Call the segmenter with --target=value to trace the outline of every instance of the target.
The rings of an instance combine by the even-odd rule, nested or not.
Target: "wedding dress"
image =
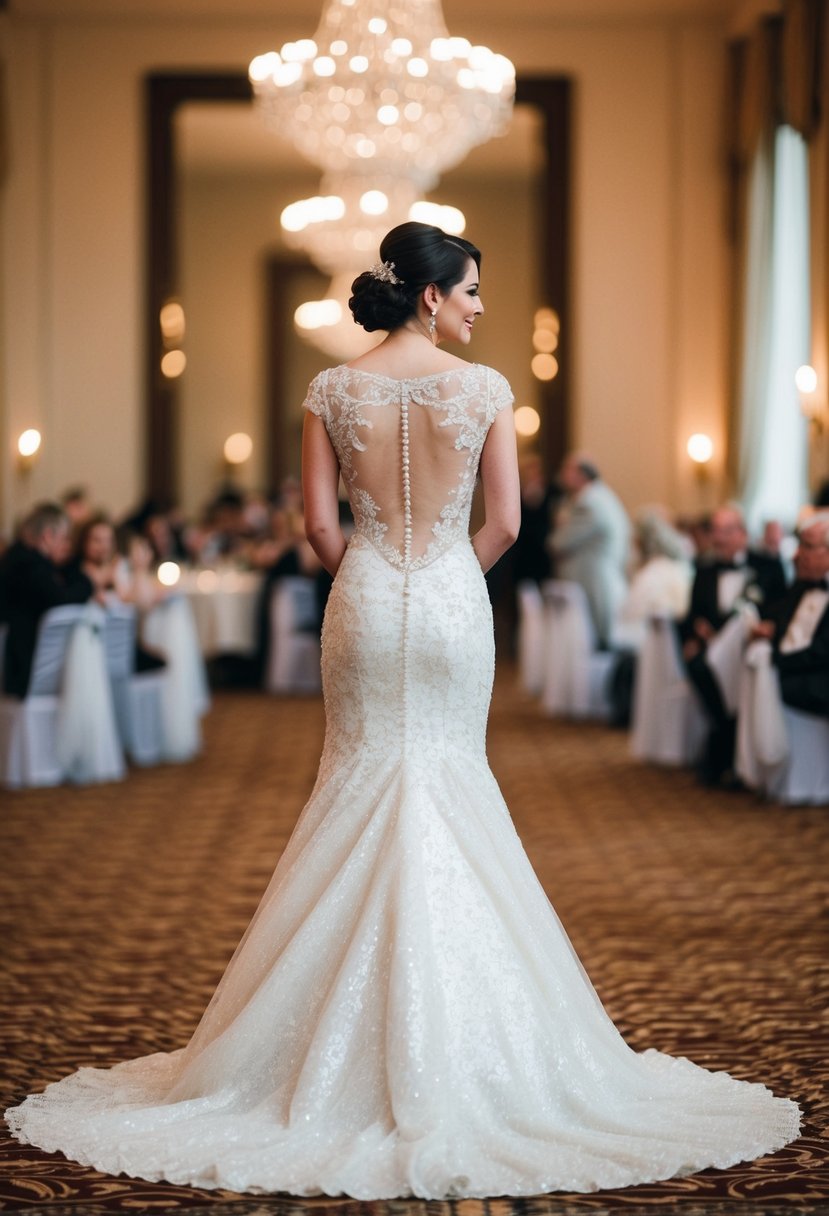
[[[357,524],[329,599],[322,638],[327,737],[315,788],[257,911],[188,1047],[103,1068],[83,1068],[6,1113],[17,1138],[112,1173],[242,1191],[341,1194],[362,1198],[520,1195],[620,1187],[756,1158],[796,1138],[798,1107],[764,1089],[659,1053],[630,1050],[606,1014],[531,868],[486,761],[485,731],[493,671],[492,621],[485,583],[468,536],[470,503],[487,428],[512,395],[500,374],[474,363],[456,371],[403,380],[343,367],[323,372],[312,384],[305,406],[322,417],[337,453]]]

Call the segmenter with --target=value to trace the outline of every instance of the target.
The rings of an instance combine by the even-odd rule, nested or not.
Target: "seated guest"
[[[251,566],[265,572],[257,609],[257,640],[254,677],[261,684],[269,651],[271,626],[270,617],[271,601],[275,585],[283,578],[305,576],[316,579],[321,568],[319,561],[309,543],[306,536],[301,486],[296,478],[287,478],[283,484],[278,500],[271,514],[271,537],[254,545],[248,554]],[[322,615],[320,610],[317,628],[321,625]]]
[[[763,617],[753,632],[755,637],[766,637],[772,641],[774,662],[778,669],[783,703],[797,710],[829,718],[829,510],[822,510],[806,520],[799,530],[799,544],[795,557],[796,581],[782,598],[764,608]]]
[[[614,643],[635,650],[639,649],[644,636],[644,626],[649,617],[656,615],[682,619],[688,610],[693,573],[683,536],[670,523],[660,507],[647,507],[637,513],[634,528],[634,549],[640,561],[633,574],[614,632]]]
[[[74,536],[88,521],[93,516],[93,511],[86,488],[82,486],[72,486],[61,495],[60,504],[69,521],[70,527],[70,533]]]
[[[554,558],[556,578],[579,583],[585,590],[599,645],[605,647],[609,644],[614,621],[625,595],[630,529],[625,510],[615,493],[603,482],[593,461],[584,454],[573,453],[562,464],[558,480],[567,498],[559,511],[548,545]]]
[[[40,620],[46,610],[63,605],[86,602],[96,594],[99,582],[84,571],[65,569],[70,543],[70,526],[68,518],[60,506],[52,503],[43,503],[33,509],[23,522],[18,539],[10,546],[0,563],[0,581],[3,585],[4,610],[9,627],[6,645],[4,672],[4,692],[17,697],[25,697],[28,689]]]
[[[152,555],[148,544],[140,538],[133,538],[130,550],[131,557],[129,563],[120,558],[116,548],[114,526],[106,515],[99,513],[90,517],[78,533],[74,558],[69,568],[94,580],[101,594],[127,602],[135,603],[140,610],[146,611],[169,594],[150,573]],[[136,641],[136,670],[141,672],[159,669],[165,666],[164,658]]]
[[[698,565],[692,588],[690,609],[679,627],[687,673],[702,702],[710,723],[709,737],[700,776],[705,784],[719,784],[732,769],[736,722],[726,706],[717,679],[705,659],[708,645],[729,620],[742,602],[753,602],[758,609],[779,599],[785,593],[786,585],[783,568],[779,559],[748,549],[746,525],[740,509],[735,506],[723,506],[715,512],[711,520],[712,561]]]
[[[550,577],[550,555],[547,549],[547,541],[554,512],[561,498],[561,491],[556,483],[551,482],[544,476],[543,465],[540,457],[534,453],[524,457],[519,464],[521,515],[519,534],[511,550],[512,575],[515,583],[529,580],[540,583]]]

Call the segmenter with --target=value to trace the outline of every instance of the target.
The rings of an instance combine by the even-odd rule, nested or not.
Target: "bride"
[[[618,1187],[722,1167],[776,1150],[798,1135],[799,1108],[768,1090],[654,1051],[633,1052],[609,1020],[529,864],[486,761],[485,730],[493,671],[492,620],[483,575],[517,536],[519,499],[510,388],[500,373],[442,352],[443,340],[468,343],[483,307],[479,294],[479,251],[431,226],[407,222],[386,235],[377,264],[356,279],[350,304],[357,322],[390,336],[355,362],[322,372],[309,388],[303,459],[308,538],[335,580],[322,631],[326,737],[316,785],[267,890],[188,1046],[102,1069],[83,1068],[5,1113],[17,1138],[111,1173],[241,1191],[342,1194],[362,1198],[524,1195]],[[337,485],[343,475],[357,526],[347,546],[338,522]],[[478,473],[483,483],[486,523],[469,541],[470,502]]]

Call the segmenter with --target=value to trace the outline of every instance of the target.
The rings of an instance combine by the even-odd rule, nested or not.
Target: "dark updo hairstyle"
[[[393,264],[393,274],[402,281],[398,284],[376,278],[368,271],[362,273],[354,280],[349,305],[355,321],[369,332],[397,329],[415,314],[420,293],[431,284],[435,284],[444,295],[463,279],[471,258],[480,271],[481,253],[474,245],[460,237],[447,234],[438,227],[412,221],[397,226],[386,235],[380,246],[380,262]]]

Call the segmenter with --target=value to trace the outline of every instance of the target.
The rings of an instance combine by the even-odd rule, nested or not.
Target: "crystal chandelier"
[[[509,60],[483,46],[473,46],[464,38],[448,37],[438,0],[327,0],[315,38],[286,43],[280,51],[257,56],[248,70],[256,97],[278,132],[290,138],[300,152],[324,171],[339,172],[369,167],[380,177],[404,170],[420,192],[432,188],[443,171],[459,163],[471,148],[503,132],[510,121],[515,87],[515,69]]]
[[[285,243],[306,253],[333,280],[324,301],[310,301],[296,311],[298,332],[331,355],[348,358],[379,340],[355,327],[346,308],[351,281],[376,255],[385,231],[408,218],[436,224],[448,232],[462,233],[466,221],[458,210],[422,201],[421,194],[434,187],[441,173],[459,163],[473,147],[506,131],[511,117],[515,88],[515,69],[506,57],[447,34],[439,0],[327,0],[314,38],[290,42],[251,61],[249,74],[256,98],[270,124],[323,172],[319,195],[285,207],[281,219]]]

